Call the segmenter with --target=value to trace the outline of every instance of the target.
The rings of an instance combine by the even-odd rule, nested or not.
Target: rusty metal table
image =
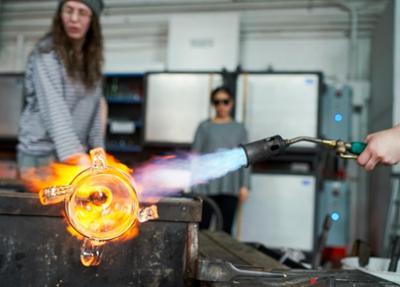
[[[0,192],[0,287],[61,286],[122,286],[167,286],[176,287],[191,283],[184,278],[194,277],[190,274],[197,255],[197,223],[201,218],[201,201],[197,200],[181,198],[172,198],[163,200],[157,203],[160,216],[158,220],[149,222],[140,226],[140,233],[138,237],[126,242],[112,243],[106,246],[103,256],[103,260],[100,266],[88,268],[82,266],[79,259],[81,242],[69,234],[60,210],[63,205],[53,206],[41,206],[35,193]]]

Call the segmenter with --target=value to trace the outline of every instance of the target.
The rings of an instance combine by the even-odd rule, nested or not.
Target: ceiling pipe
[[[373,7],[383,1],[369,1],[365,3],[353,3],[340,0],[336,0],[335,3],[340,7],[348,11],[350,19],[350,39],[348,55],[349,58],[348,63],[348,73],[347,78],[350,82],[352,80],[356,80],[359,78],[358,59],[358,51],[359,29],[359,16],[362,11],[373,8]]]
[[[349,69],[348,74],[349,72],[348,79],[351,80],[356,80],[358,77],[358,28],[359,24],[358,17],[358,9],[354,6],[350,6],[350,16],[351,20],[350,35],[349,62]]]
[[[170,2],[162,1],[143,1],[121,0],[114,0],[110,1],[106,1],[106,14],[124,14],[128,13],[133,14],[170,13],[190,12],[231,11],[239,11],[285,9],[289,7],[295,9],[307,9],[310,5],[308,0],[265,1],[249,0],[246,1],[240,0],[234,2],[217,0],[199,1],[174,1]],[[55,1],[31,2],[14,2],[9,0],[4,2],[4,11],[8,13],[52,13],[56,7]],[[334,1],[318,0],[312,0],[312,8],[325,8],[338,6]]]
[[[350,19],[350,34],[349,36],[350,40],[348,54],[348,73],[347,78],[349,81],[357,79],[358,49],[358,14],[361,7],[342,1],[335,1],[336,4],[341,7],[348,11]]]

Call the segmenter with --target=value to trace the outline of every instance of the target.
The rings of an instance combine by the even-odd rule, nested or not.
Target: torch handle
[[[367,146],[367,143],[361,142],[351,142],[350,145],[349,152],[355,155],[359,155],[364,151]]]

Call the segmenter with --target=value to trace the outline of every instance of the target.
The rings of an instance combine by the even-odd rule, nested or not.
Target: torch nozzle
[[[271,137],[250,143],[241,146],[244,150],[247,160],[247,166],[262,161],[269,159],[270,157],[282,154],[286,149],[287,145],[288,145],[282,137],[278,135]]]

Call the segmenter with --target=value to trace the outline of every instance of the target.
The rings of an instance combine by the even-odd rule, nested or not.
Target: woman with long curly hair
[[[75,163],[85,164],[90,161],[86,153],[91,148],[104,146],[104,102],[102,94],[103,41],[99,18],[104,5],[102,0],[65,0],[60,2],[53,20],[51,31],[37,43],[29,57],[25,78],[24,89],[26,104],[20,120],[18,151],[18,162],[21,172],[27,168],[44,166],[53,161],[68,161],[74,159]]]

